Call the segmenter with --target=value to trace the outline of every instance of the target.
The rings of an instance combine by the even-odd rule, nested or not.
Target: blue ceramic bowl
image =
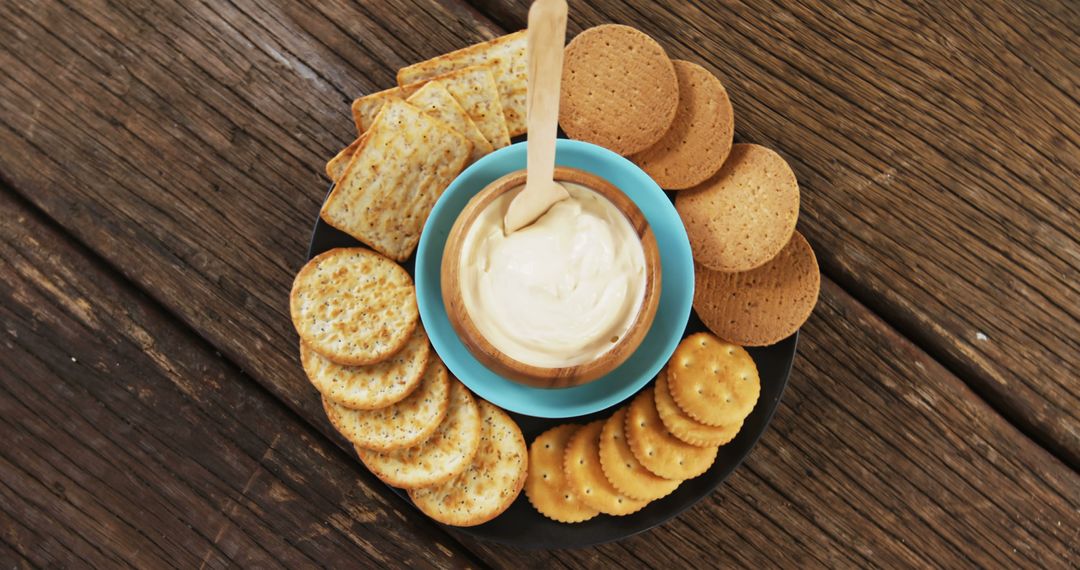
[[[602,147],[578,141],[558,139],[555,163],[595,174],[612,183],[632,199],[648,220],[658,243],[662,268],[662,290],[656,316],[648,333],[636,351],[618,368],[597,380],[575,387],[556,389],[530,387],[499,376],[477,361],[460,340],[449,321],[444,305],[440,282],[442,257],[448,235],[455,221],[470,199],[493,181],[506,174],[526,167],[526,141],[497,150],[470,166],[447,188],[434,207],[426,222],[417,251],[415,277],[420,316],[434,348],[451,372],[476,394],[502,408],[525,415],[547,418],[560,418],[584,415],[606,409],[630,397],[656,375],[669,358],[683,335],[692,305],[694,282],[694,271],[691,250],[685,229],[671,201],[650,177],[628,160]]]

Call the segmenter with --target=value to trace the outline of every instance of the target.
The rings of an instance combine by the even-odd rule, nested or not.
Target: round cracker
[[[696,187],[680,192],[676,198],[676,207],[686,227],[695,261],[704,266],[717,271],[745,271],[762,265],[777,255],[790,239],[794,231],[799,211],[799,189],[795,175],[786,161],[770,149],[755,144],[735,144],[718,174]]]
[[[567,443],[580,426],[573,424],[564,424],[543,432],[533,441],[529,451],[529,468],[524,490],[529,502],[544,516],[559,522],[568,523],[581,522],[595,517],[600,511],[585,504],[569,486],[563,467]]]
[[[625,430],[627,441],[634,455],[645,468],[664,478],[684,480],[696,477],[708,470],[715,460],[719,446],[700,447],[683,442],[669,433],[660,418],[655,406],[654,387],[649,387],[638,394],[627,409]]]
[[[689,444],[704,447],[725,445],[735,437],[741,428],[743,422],[736,423],[720,426],[709,426],[696,421],[680,409],[672,397],[667,383],[667,370],[665,367],[658,376],[654,393],[656,408],[662,422],[669,433],[680,440]]]
[[[447,370],[438,358],[433,358],[426,369],[420,384],[408,397],[393,405],[373,410],[356,410],[339,405],[323,398],[324,408],[333,426],[354,445],[378,451],[390,451],[411,447],[423,442],[437,429],[447,413],[450,399],[450,389]]]
[[[673,60],[679,87],[679,101],[675,117],[671,126],[659,141],[641,153],[633,155],[631,159],[665,189],[678,190],[690,188],[703,182],[718,172],[731,151],[734,131],[733,109],[726,90],[718,78],[700,65],[682,60]]]
[[[459,475],[439,485],[409,491],[409,495],[419,509],[433,519],[444,524],[459,526],[472,526],[484,523],[496,517],[508,508],[518,496],[525,482],[528,464],[528,451],[520,428],[504,411],[485,401],[478,400],[481,415],[482,429],[480,446],[470,466]]]
[[[388,452],[373,451],[357,446],[356,451],[362,461],[369,470],[386,483],[401,488],[416,488],[440,484],[459,474],[469,466],[479,447],[481,430],[479,409],[468,389],[455,379],[451,379],[450,384],[448,409],[445,417],[438,427],[427,439],[415,446]]]
[[[569,137],[600,145],[625,156],[645,150],[655,144],[671,126],[679,102],[679,87],[673,64],[659,44],[643,32],[625,25],[605,24],[588,29],[577,35],[566,47],[562,77],[558,121]]]
[[[567,444],[563,460],[563,466],[568,486],[572,492],[588,506],[606,514],[619,516],[631,514],[645,507],[649,501],[632,498],[618,491],[605,476],[600,460],[600,437],[605,421],[598,420],[579,428]]]
[[[627,496],[643,500],[655,500],[670,494],[679,486],[681,480],[670,480],[657,476],[642,465],[634,455],[627,441],[625,434],[626,409],[622,408],[605,422],[601,435],[599,454],[604,475],[618,491]]]
[[[669,363],[667,376],[669,392],[678,406],[692,418],[707,425],[720,426],[742,422],[754,408],[760,394],[760,383],[756,365],[745,349],[721,340],[709,333],[701,332],[688,336],[677,347]]]
[[[365,248],[335,248],[313,258],[297,273],[290,295],[290,310],[293,323],[302,341],[319,354],[340,364],[357,366],[377,363],[398,352],[410,338],[419,319],[413,280],[400,265],[381,255]]]
[[[306,343],[300,342],[300,354],[302,365],[309,379],[322,396],[333,402],[349,408],[367,410],[385,407],[404,399],[418,386],[431,357],[431,351],[427,336],[422,326],[417,325],[408,341],[401,350],[386,360],[373,365],[361,366],[351,366],[341,365],[327,359],[308,347]]]
[[[814,252],[801,234],[796,232],[787,246],[772,260],[761,267],[746,272],[734,273],[717,272],[701,267],[695,267],[694,308],[706,326],[719,337],[742,346],[767,346],[780,341],[795,333],[808,319],[816,304],[820,288],[820,273]]]

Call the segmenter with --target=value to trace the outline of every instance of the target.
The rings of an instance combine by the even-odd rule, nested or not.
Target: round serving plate
[[[569,421],[582,424],[611,415],[611,407],[625,401],[649,384],[685,335],[706,330],[691,309],[693,290],[693,266],[686,234],[672,202],[675,193],[665,193],[642,171],[621,156],[589,143],[560,139],[557,148],[556,163],[601,175],[631,197],[646,216],[657,237],[661,250],[663,292],[656,318],[645,340],[630,359],[606,377],[582,386],[553,390],[526,386],[499,377],[476,361],[456,336],[446,316],[439,285],[442,250],[456,216],[474,194],[499,176],[525,167],[525,143],[514,144],[486,156],[466,169],[439,198],[424,228],[417,254],[402,265],[414,276],[422,321],[435,349],[450,371],[475,393],[510,412],[529,442],[543,431]],[[734,440],[721,448],[713,465],[704,475],[683,482],[675,492],[632,515],[620,517],[601,515],[583,523],[569,524],[555,522],[540,515],[522,494],[506,512],[486,524],[456,530],[479,538],[524,547],[555,548],[578,547],[621,539],[645,531],[679,514],[712,492],[741,463],[767,428],[786,386],[797,345],[797,333],[773,346],[747,349],[758,367],[762,387],[759,401]],[[318,219],[315,224],[308,253],[309,258],[333,248],[364,245]],[[407,501],[405,491],[391,488]]]

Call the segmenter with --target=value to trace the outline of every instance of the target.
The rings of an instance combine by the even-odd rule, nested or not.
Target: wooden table
[[[791,384],[771,428],[745,464],[706,501],[655,531],[621,542],[580,550],[525,551],[478,542],[423,519],[364,470],[331,430],[299,366],[286,298],[325,189],[321,164],[354,136],[347,105],[355,96],[392,85],[397,67],[524,27],[524,2],[440,0],[251,2],[60,1],[0,3],[0,434],[0,558],[4,566],[91,565],[426,566],[924,566],[1077,567],[1080,532],[1080,47],[1080,5],[1069,0],[1002,2],[659,2],[649,0],[572,2],[570,34],[603,21],[631,24],[655,36],[673,56],[706,64],[725,82],[737,112],[736,138],[777,148],[799,176],[803,199],[800,227],[819,255],[824,276],[820,303],[804,330]]]

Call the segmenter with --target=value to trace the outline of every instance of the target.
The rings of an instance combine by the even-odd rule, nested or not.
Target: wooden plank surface
[[[774,147],[792,164],[802,187],[802,225],[827,273],[954,370],[1016,424],[1076,467],[1080,467],[1080,237],[1077,227],[1080,211],[1080,58],[1080,3],[1065,1],[1030,2],[812,1],[745,0],[735,3],[629,1],[575,2],[567,34],[601,23],[621,22],[651,33],[673,56],[707,65],[725,82],[735,108],[736,138]],[[470,0],[506,29],[525,25],[526,0]]]
[[[0,191],[0,316],[3,357],[0,364],[0,484],[0,559],[5,567],[21,559],[36,566],[224,567],[230,565],[273,567],[388,565],[399,563],[430,567],[474,565],[475,561],[436,526],[418,517],[402,517],[406,506],[353,461],[226,362],[142,294],[137,293],[13,199],[7,191]]]
[[[0,34],[18,39],[0,48],[0,143],[0,172],[17,189],[313,424],[325,429],[318,401],[299,369],[285,301],[292,275],[302,262],[308,232],[326,187],[318,174],[322,162],[351,137],[346,104],[353,95],[390,84],[399,64],[458,47],[496,32],[468,7],[389,1],[378,8],[340,3],[275,6],[102,6],[92,3],[52,4],[27,11],[11,5],[1,7]],[[524,552],[466,541],[486,561],[502,565],[725,562],[752,564],[775,560],[812,566],[886,564],[890,561],[1067,565],[1076,558],[1077,476],[994,414],[957,379],[828,281],[821,306],[807,329],[792,385],[773,428],[745,466],[711,499],[659,531],[618,544],[570,552]]]

